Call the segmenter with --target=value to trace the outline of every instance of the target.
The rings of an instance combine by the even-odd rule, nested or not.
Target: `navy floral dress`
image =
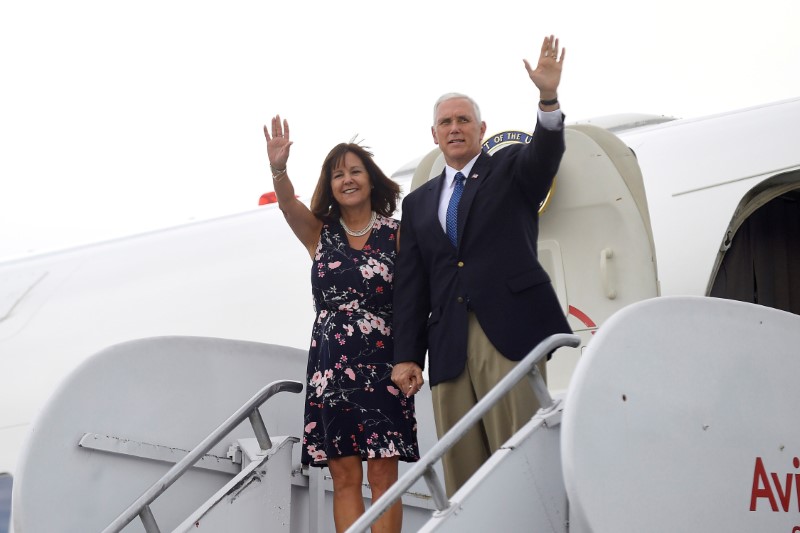
[[[325,467],[328,458],[356,455],[363,459],[399,456],[402,461],[415,461],[419,458],[413,398],[406,398],[394,385],[390,378],[393,366],[392,307],[393,275],[398,223],[394,219],[378,216],[370,236],[361,251],[350,247],[344,230],[339,223],[324,224],[311,271],[316,317],[313,328],[307,371],[302,463]]]

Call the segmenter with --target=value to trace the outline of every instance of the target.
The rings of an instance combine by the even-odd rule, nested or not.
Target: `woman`
[[[353,143],[336,145],[325,159],[309,208],[296,198],[286,167],[291,145],[288,122],[277,116],[271,120],[271,131],[264,125],[268,155],[278,202],[291,229],[308,251],[312,261],[312,289],[316,312],[309,354],[302,457],[303,464],[329,468],[334,486],[334,519],[337,532],[345,531],[364,511],[362,495],[362,462],[367,461],[367,475],[374,502],[398,477],[398,461],[416,461],[419,457],[413,399],[401,394],[391,381],[393,342],[391,333],[393,277],[398,222],[391,218],[399,196],[399,187],[378,168],[369,152]],[[399,500],[373,526],[372,531],[400,532],[402,520],[402,504]]]

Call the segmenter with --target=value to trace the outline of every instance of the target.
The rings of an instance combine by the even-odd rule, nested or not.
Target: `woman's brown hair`
[[[372,209],[382,216],[390,217],[396,209],[400,194],[400,188],[398,184],[386,176],[374,161],[372,153],[355,143],[340,143],[333,148],[326,157],[322,165],[321,173],[314,192],[312,196],[310,209],[317,218],[328,221],[338,220],[341,215],[339,206],[333,195],[331,181],[333,172],[343,161],[347,153],[352,153],[360,159],[369,176],[372,187],[370,196]]]

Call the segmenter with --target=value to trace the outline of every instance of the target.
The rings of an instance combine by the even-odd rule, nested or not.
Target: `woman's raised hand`
[[[267,152],[270,164],[273,170],[280,170],[285,169],[289,155],[291,143],[289,135],[289,127],[288,122],[284,119],[282,123],[279,114],[271,119],[271,135],[267,125],[264,125],[264,133],[267,145]]]

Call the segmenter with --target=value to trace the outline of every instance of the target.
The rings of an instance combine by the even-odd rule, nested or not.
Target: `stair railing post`
[[[554,402],[545,382],[536,365],[535,364],[528,374],[528,378],[535,396],[539,403],[540,408],[546,411],[554,406]]]
[[[431,493],[431,495],[437,510],[442,511],[449,507],[450,503],[447,497],[443,486],[432,466],[428,466],[424,471],[423,475],[426,483]]]
[[[160,533],[160,530],[157,524],[151,509],[149,505],[143,507],[139,514],[139,518],[140,518],[145,529],[146,533]]]
[[[262,451],[265,451],[271,449],[273,445],[259,410],[257,406],[250,414],[248,418],[250,422],[256,438]]]

